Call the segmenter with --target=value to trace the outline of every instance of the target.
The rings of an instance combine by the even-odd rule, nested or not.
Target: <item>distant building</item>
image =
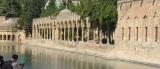
[[[0,42],[22,42],[25,38],[25,32],[22,30],[18,30],[16,26],[17,22],[17,18],[9,18],[6,20],[5,16],[0,16]]]

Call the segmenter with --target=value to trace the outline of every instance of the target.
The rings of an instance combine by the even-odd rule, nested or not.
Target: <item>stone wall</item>
[[[115,36],[116,40],[115,41],[117,46],[119,46],[116,49],[119,54],[119,55],[116,56],[123,56],[121,57],[130,59],[143,61],[148,62],[158,63],[160,60],[159,52],[160,52],[160,15],[160,0],[120,0],[122,1],[118,1],[118,5],[117,9],[118,11],[118,21]]]
[[[5,16],[0,16],[0,23],[4,22],[5,20]]]
[[[119,1],[118,4],[118,21],[116,31],[116,42],[118,43],[125,42],[131,42],[133,43],[138,42],[144,44],[153,43],[150,45],[157,44],[160,42],[160,28],[159,30],[160,22],[160,0],[134,0],[130,1],[132,0],[128,1]]]

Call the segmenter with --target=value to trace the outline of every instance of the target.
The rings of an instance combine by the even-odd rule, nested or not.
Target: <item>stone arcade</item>
[[[6,17],[4,16],[0,16],[0,42],[23,42],[25,39],[25,34],[24,30],[21,30],[17,29],[16,25],[17,23],[17,18],[12,18],[6,19]]]
[[[32,37],[35,39],[42,39],[57,40],[61,40],[70,42],[70,41],[74,42],[74,41],[78,42],[80,39],[83,43],[83,41],[89,41],[89,37],[90,25],[89,18],[84,18],[86,19],[82,21],[81,17],[78,15],[77,15],[69,10],[67,9],[65,9],[61,11],[58,16],[54,17],[46,17],[34,19],[33,21],[32,30],[33,28]],[[79,36],[80,34],[81,36],[81,37]]]

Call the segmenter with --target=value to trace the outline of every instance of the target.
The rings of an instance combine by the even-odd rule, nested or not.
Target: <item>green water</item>
[[[107,60],[97,57],[85,55],[73,53],[62,51],[50,49],[35,47],[27,45],[14,44],[10,43],[4,44],[5,43],[0,43],[0,55],[3,55],[5,57],[5,61],[6,60],[10,58],[12,54],[18,54],[20,58],[23,57],[26,59],[25,68],[26,69],[160,69],[160,67],[153,66],[140,64],[128,62],[126,62],[115,60]]]

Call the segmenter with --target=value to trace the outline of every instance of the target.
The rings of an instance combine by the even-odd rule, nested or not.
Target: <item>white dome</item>
[[[59,15],[72,15],[74,13],[70,11],[71,10],[65,9],[61,11],[60,11]]]
[[[17,22],[17,20],[15,19],[9,19],[5,21],[1,23],[0,22],[0,26],[15,26]]]
[[[80,18],[80,16],[73,12],[67,9],[63,9],[65,10],[60,11],[59,15],[56,17],[58,20],[72,20]]]

